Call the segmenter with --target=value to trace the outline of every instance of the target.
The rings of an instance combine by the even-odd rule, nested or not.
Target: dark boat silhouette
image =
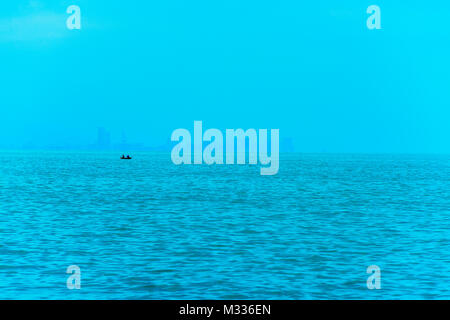
[[[125,157],[123,154],[120,159],[126,160],[130,160],[133,158],[128,155]]]

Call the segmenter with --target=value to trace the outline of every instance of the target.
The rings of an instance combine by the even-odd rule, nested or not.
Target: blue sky
[[[192,129],[194,120],[202,120],[205,128],[280,128],[280,138],[292,137],[297,151],[312,152],[363,152],[450,153],[450,43],[450,3],[442,1],[331,1],[162,1],[18,1],[2,3],[0,13],[0,147],[19,148],[25,144],[48,145],[86,145],[95,142],[97,127],[102,126],[111,131],[113,140],[119,141],[124,130],[129,141],[153,145],[163,144],[177,127]],[[66,8],[72,4],[80,5],[82,15],[82,30],[66,29]],[[368,30],[366,8],[373,3],[381,7],[382,30]]]

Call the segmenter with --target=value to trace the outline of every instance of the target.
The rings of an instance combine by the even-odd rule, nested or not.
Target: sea
[[[281,154],[279,174],[272,176],[261,176],[259,165],[173,165],[169,153],[135,152],[132,160],[122,160],[117,152],[7,151],[0,153],[0,299],[450,299],[450,155],[350,154]],[[73,273],[66,273],[69,266],[78,266],[80,289],[70,289],[67,282]],[[379,289],[370,286],[374,275],[370,266],[378,268]]]

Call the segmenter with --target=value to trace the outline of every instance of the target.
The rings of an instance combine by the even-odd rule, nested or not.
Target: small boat
[[[125,157],[123,154],[120,159],[126,160],[130,160],[133,158],[128,155]]]

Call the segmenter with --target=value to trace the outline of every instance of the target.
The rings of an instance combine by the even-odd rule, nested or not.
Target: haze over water
[[[0,298],[67,299],[327,299],[450,298],[450,155],[450,137],[450,54],[449,1],[331,1],[260,1],[253,0],[201,1],[75,1],[79,7],[79,29],[67,28],[68,8],[74,1],[17,0],[3,1],[0,16],[0,148],[17,151],[0,151]],[[280,129],[280,152],[302,151],[281,155],[279,173],[273,176],[260,176],[260,166],[175,166],[170,159],[171,135],[177,128],[192,130],[194,121],[202,121],[204,129]],[[72,264],[81,267],[81,290],[66,289],[66,268]],[[366,268],[372,264],[381,267],[381,290],[368,290]],[[379,29],[368,29],[368,6],[378,5]],[[131,150],[132,161],[118,159]]]

